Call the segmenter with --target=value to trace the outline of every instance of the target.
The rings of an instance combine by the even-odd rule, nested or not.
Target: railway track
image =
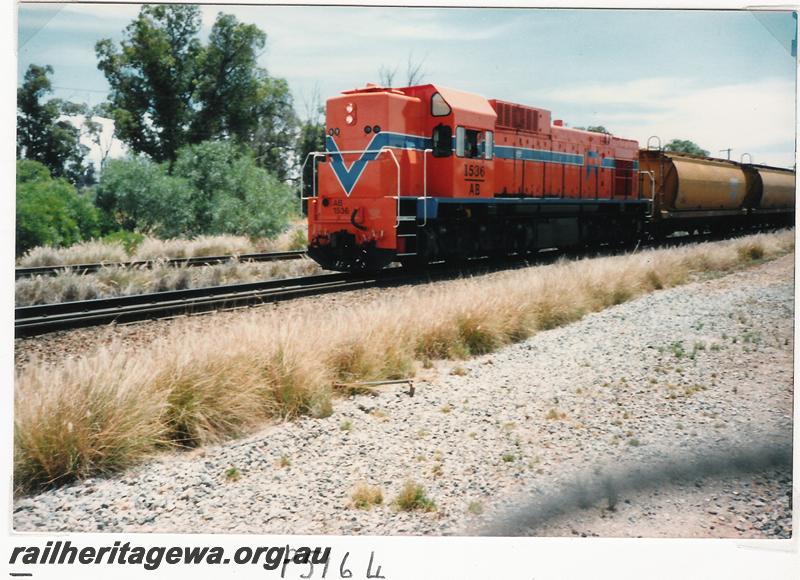
[[[92,273],[106,267],[135,268],[151,268],[157,265],[164,265],[172,267],[195,267],[223,263],[236,259],[242,262],[260,262],[281,261],[299,259],[306,255],[305,250],[292,251],[257,253],[234,255],[207,256],[184,258],[174,258],[158,260],[144,260],[124,262],[91,263],[81,264],[70,264],[36,267],[15,267],[15,279],[40,275],[45,276],[51,276],[67,271],[71,271],[81,274]]]
[[[286,279],[212,287],[198,288],[80,301],[19,307],[15,308],[15,338],[22,338],[58,331],[114,323],[125,323],[219,310],[228,310],[308,296],[373,287],[387,287],[401,284],[430,282],[497,271],[505,269],[550,263],[562,257],[577,258],[595,255],[604,256],[630,251],[630,247],[607,247],[590,251],[571,251],[545,250],[533,255],[509,256],[493,261],[478,259],[459,265],[435,264],[422,271],[407,270],[399,267],[388,268],[374,274],[333,273]],[[670,238],[658,243],[649,242],[636,247],[675,246],[719,239],[702,233]]]
[[[228,310],[308,296],[374,287],[388,287],[402,284],[438,281],[469,274],[485,273],[529,264],[529,257],[511,257],[495,263],[478,260],[464,265],[435,264],[423,271],[411,271],[398,267],[387,268],[373,274],[333,273],[260,282],[180,290],[60,303],[15,307],[15,338],[22,338],[53,332],[113,323],[126,323],[220,310]],[[537,264],[552,260],[563,254],[556,252],[543,252],[537,259]]]
[[[219,310],[231,309],[311,295],[361,288],[378,283],[378,278],[336,273],[279,280],[143,294],[81,301],[19,307],[15,309],[15,336],[19,338],[52,332],[111,323],[123,323]],[[388,281],[394,277],[390,273],[380,278]]]

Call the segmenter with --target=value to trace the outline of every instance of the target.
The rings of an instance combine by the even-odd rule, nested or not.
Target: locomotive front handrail
[[[423,214],[423,220],[422,227],[425,227],[427,224],[427,159],[427,154],[432,153],[433,149],[424,149],[423,152]]]
[[[305,193],[304,180],[305,168],[309,158],[314,157],[314,165],[316,165],[316,158],[325,155],[320,152],[309,152],[306,156],[301,166],[300,185],[300,210],[302,216],[302,209],[303,201],[316,197],[316,179],[312,179],[312,196],[306,196]]]
[[[300,198],[302,211],[302,201],[317,197],[316,192],[316,162],[313,163],[312,178],[312,196],[304,196],[304,169],[309,157],[313,156],[316,161],[317,157],[326,157],[330,155],[361,154],[373,153],[377,156],[385,152],[390,154],[397,170],[397,179],[396,192],[397,206],[395,228],[396,230],[399,226],[400,200],[401,184],[400,164],[393,150],[387,146],[379,149],[332,151],[321,151],[309,152],[306,157],[301,168]],[[367,163],[372,160],[366,160]],[[387,196],[391,198],[396,196]]]

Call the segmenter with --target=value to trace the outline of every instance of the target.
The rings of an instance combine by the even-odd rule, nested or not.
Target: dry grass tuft
[[[151,260],[165,258],[182,258],[227,255],[236,255],[256,252],[257,244],[245,236],[223,235],[214,236],[199,236],[191,240],[174,238],[165,240],[154,238],[145,238],[134,254],[133,259],[140,260]]]
[[[351,495],[351,504],[354,508],[364,510],[369,510],[374,506],[382,505],[383,501],[383,493],[381,488],[377,486],[371,486],[365,483],[360,483],[354,490]]]
[[[114,355],[106,351],[95,357],[70,362],[60,368],[31,365],[19,372],[16,381],[14,459],[14,484],[17,489],[34,490],[63,484],[79,478],[115,472],[136,462],[168,441],[162,419],[168,404],[166,394],[156,388],[152,365],[141,359],[125,357],[120,350]]]
[[[765,250],[763,242],[760,240],[749,240],[738,247],[737,250],[740,259],[745,260],[756,261],[762,259],[765,254]]]
[[[157,389],[167,394],[167,407],[164,418],[168,438],[178,445],[193,446],[215,442],[244,433],[256,423],[268,417],[258,383],[252,376],[243,376],[239,373],[231,372],[237,367],[236,358],[212,358],[205,364],[197,364],[190,353],[172,361],[156,379]]]
[[[578,260],[417,287],[381,296],[355,310],[344,304],[323,310],[315,303],[299,305],[291,317],[268,310],[254,311],[234,326],[212,320],[176,324],[165,338],[135,353],[119,343],[108,345],[80,360],[66,360],[60,368],[32,361],[18,373],[16,390],[15,481],[19,489],[32,490],[92,474],[116,471],[167,445],[198,445],[244,434],[266,420],[287,420],[299,415],[329,416],[336,383],[412,377],[416,360],[459,359],[493,350],[660,288],[668,288],[700,276],[727,272],[761,259],[775,258],[794,249],[793,230],[715,243],[639,252],[631,255]]]
[[[242,254],[274,251],[301,250],[305,249],[307,244],[306,223],[302,220],[296,220],[290,224],[287,230],[273,239],[260,238],[252,239],[244,236],[226,235],[210,235],[187,239],[174,238],[165,240],[146,236],[131,253],[127,252],[122,241],[93,240],[78,243],[66,248],[43,246],[33,248],[20,258],[17,265],[28,267],[76,264],[122,262],[132,260],[149,260]]]
[[[394,504],[399,511],[419,511],[430,512],[436,510],[436,505],[434,501],[428,498],[424,487],[411,480],[407,480],[395,499]]]
[[[357,381],[390,380],[406,378],[414,373],[414,357],[408,346],[409,335],[404,314],[396,309],[393,301],[377,300],[367,314],[362,310],[339,309],[334,316],[322,316],[327,326],[321,339],[324,343],[329,332],[334,332],[336,339],[332,348],[323,348],[317,356],[323,356],[325,364],[337,382],[344,383]]]
[[[77,264],[115,262],[122,262],[130,259],[122,242],[109,242],[98,240],[82,242],[66,248],[43,246],[33,248],[18,259],[18,266],[30,267],[49,266],[67,264]]]
[[[469,503],[467,509],[470,514],[477,515],[481,515],[484,511],[484,507],[481,501],[474,500]]]
[[[83,274],[69,270],[54,276],[40,276],[19,279],[15,283],[15,301],[17,306],[54,303],[174,290],[297,277],[321,273],[319,266],[307,257],[295,260],[260,263],[243,263],[232,261],[222,264],[199,267],[173,267],[158,265],[152,268],[134,268],[104,267],[95,273]]]

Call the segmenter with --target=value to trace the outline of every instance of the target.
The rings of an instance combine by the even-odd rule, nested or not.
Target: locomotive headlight
[[[355,111],[355,108],[353,104],[352,103],[348,103],[345,108],[346,113],[351,114]]]
[[[350,125],[354,124],[355,120],[355,118],[352,114],[348,114],[345,119],[345,120],[348,125]]]

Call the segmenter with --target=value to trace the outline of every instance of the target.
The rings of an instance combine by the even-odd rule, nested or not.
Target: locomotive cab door
[[[430,158],[426,173],[428,195],[440,197],[471,198],[492,198],[494,194],[494,128],[497,115],[487,99],[475,95],[441,87],[427,87],[434,92],[430,96],[429,123],[428,128],[431,132]]]
[[[452,153],[452,129],[449,125],[439,124],[434,129],[432,135],[432,155],[436,158],[441,158],[450,157]]]
[[[477,198],[482,197],[494,197],[494,177],[493,173],[494,147],[494,131],[473,128],[460,125],[456,127],[453,193],[455,197]]]

